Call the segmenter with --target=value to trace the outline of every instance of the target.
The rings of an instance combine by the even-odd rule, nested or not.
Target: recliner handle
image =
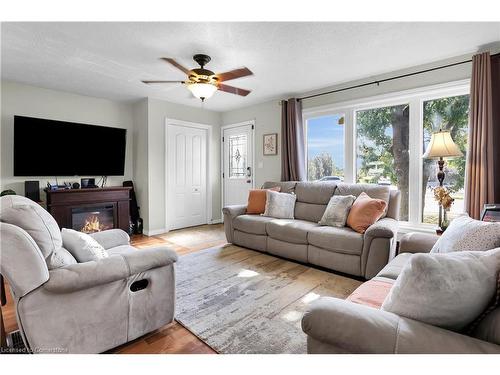
[[[145,289],[148,286],[149,282],[147,279],[143,279],[133,282],[130,286],[130,291],[135,292]]]

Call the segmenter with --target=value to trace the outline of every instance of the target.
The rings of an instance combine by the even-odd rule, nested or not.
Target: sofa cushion
[[[233,227],[238,230],[244,232],[253,234],[266,235],[266,223],[274,219],[272,218],[259,215],[250,215],[246,214],[242,215],[236,217],[233,221]]]
[[[336,227],[322,226],[318,226],[309,230],[308,240],[309,244],[334,252],[358,255],[361,254],[363,248],[364,236],[361,234],[356,232],[349,228],[345,227],[340,228]]]
[[[298,219],[315,222],[319,222],[323,215],[327,206],[320,204],[315,204],[300,202],[295,202],[294,218]]]
[[[335,191],[335,195],[353,195],[357,197],[364,192],[373,199],[380,199],[386,202],[386,207],[383,214],[382,213],[382,218],[386,216],[387,212],[387,207],[389,203],[390,199],[390,187],[385,185],[367,184],[358,184],[338,183]]]
[[[58,225],[54,218],[44,209],[37,203],[25,197],[14,195],[8,195],[0,198],[1,204],[0,221],[17,226],[25,230],[33,239],[40,249],[46,261],[51,257],[52,253],[58,251],[62,246],[62,239],[60,230]]]
[[[500,248],[487,251],[456,252],[444,254],[414,254],[410,259],[395,282],[393,287],[382,305],[382,309],[418,321],[450,330],[461,330],[474,321],[486,308],[496,293],[497,285],[497,276],[500,269]]]
[[[411,253],[402,253],[398,255],[383,268],[377,275],[377,277],[382,277],[395,280],[399,275],[404,267],[407,263],[413,254]]]
[[[266,189],[253,189],[249,191],[247,207],[246,212],[249,214],[263,214],[265,210],[266,200]],[[279,192],[281,187],[277,186],[279,187],[274,187],[267,189],[270,190]]]
[[[294,211],[296,199],[296,195],[285,193],[281,193],[270,190],[266,190],[266,198],[265,211],[263,215],[269,217],[285,219],[294,219]]]
[[[297,182],[293,181],[276,182],[268,181],[262,185],[262,189],[268,189],[274,187],[280,187],[280,191],[284,193],[287,193],[291,194],[295,192],[295,189]]]
[[[356,198],[351,195],[344,196],[336,195],[331,197],[326,209],[319,223],[320,225],[324,225],[336,227],[344,227],[346,224],[347,217],[350,209],[352,205]]]
[[[101,245],[92,237],[88,234],[71,229],[63,228],[61,233],[64,245],[67,249],[74,257],[80,263],[92,261],[97,261],[108,257],[109,255],[102,245]]]
[[[327,181],[323,182],[298,182],[295,188],[295,193],[297,196],[297,202],[300,202],[316,204],[327,205],[331,197],[334,193],[337,185],[337,183],[333,181]]]
[[[431,250],[431,253],[445,253],[457,251],[483,251],[493,249],[500,246],[500,223],[496,222],[485,222],[473,219],[466,215],[464,215],[453,220],[448,228],[440,237]]]
[[[347,219],[347,225],[359,233],[364,233],[369,227],[375,223],[382,217],[387,206],[386,202],[380,199],[374,199],[363,192],[357,197],[350,210]]]
[[[266,229],[268,236],[282,241],[299,244],[308,244],[308,232],[314,228],[319,227],[319,224],[303,220],[281,219],[274,219],[266,223]]]

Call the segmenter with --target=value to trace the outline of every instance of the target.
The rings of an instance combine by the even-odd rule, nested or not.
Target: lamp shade
[[[454,142],[451,136],[450,131],[439,131],[432,134],[430,142],[427,147],[426,151],[423,156],[425,158],[449,158],[458,157],[462,156],[462,153],[458,147]]]
[[[217,91],[217,86],[213,84],[209,83],[191,83],[187,85],[187,86],[194,96],[200,99],[204,99],[209,98]]]

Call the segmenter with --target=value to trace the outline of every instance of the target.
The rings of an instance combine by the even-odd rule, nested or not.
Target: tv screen
[[[126,129],[83,124],[20,116],[14,116],[14,176],[120,176],[124,175],[126,141]]]

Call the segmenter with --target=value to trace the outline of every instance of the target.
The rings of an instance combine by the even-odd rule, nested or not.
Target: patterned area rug
[[[177,290],[176,319],[183,325],[218,352],[225,354],[262,353],[306,353],[306,337],[301,328],[301,318],[308,304],[321,296],[345,298],[362,282],[257,252],[232,245],[225,245],[181,256],[176,266]]]

